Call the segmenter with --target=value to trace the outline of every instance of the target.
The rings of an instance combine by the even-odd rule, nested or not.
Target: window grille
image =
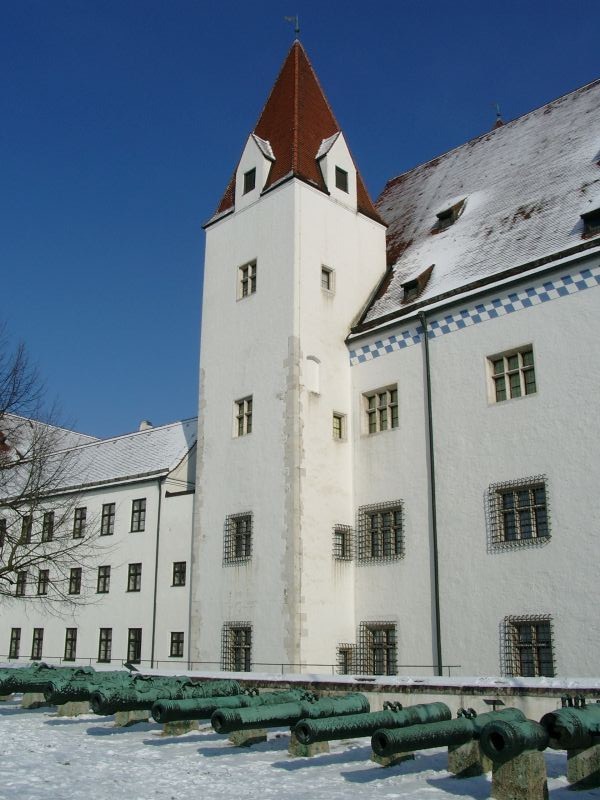
[[[488,513],[491,545],[496,548],[515,547],[542,544],[550,539],[549,509],[545,474],[491,485],[488,491]]]
[[[333,557],[337,560],[352,560],[353,554],[353,546],[352,537],[353,531],[351,526],[345,525],[335,525],[333,529]]]
[[[555,673],[553,645],[553,630],[552,619],[550,615],[526,615],[522,616],[506,616],[503,622],[503,641],[504,673],[509,676],[537,677],[542,676],[554,677]]]
[[[356,674],[357,659],[356,644],[341,643],[337,649],[337,673],[343,675],[349,675]]]
[[[358,551],[357,555],[359,562],[387,561],[404,557],[403,504],[401,500],[360,507],[358,511],[357,540]]]
[[[225,523],[225,528],[223,558],[223,564],[227,565],[245,562],[250,560],[252,555],[252,516],[251,512],[246,512],[227,516]]]
[[[392,675],[397,674],[397,645],[396,624],[391,621],[377,621],[373,622],[360,622],[357,652],[358,659],[358,671],[370,675]]]
[[[248,622],[228,622],[223,625],[222,632],[222,645],[221,668],[228,671],[234,671],[238,672],[245,671],[251,671],[252,665],[252,625]]]

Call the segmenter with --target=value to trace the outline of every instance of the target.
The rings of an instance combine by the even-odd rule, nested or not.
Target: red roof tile
[[[316,157],[322,141],[336,133],[340,129],[302,45],[296,40],[289,52],[253,131],[257,136],[270,142],[275,157],[264,189],[268,189],[281,180],[291,175],[310,183],[323,191],[327,191]],[[359,211],[378,221],[382,221],[371,201],[360,175],[357,170],[357,202]],[[217,214],[223,213],[233,207],[235,192],[235,172],[217,209]]]

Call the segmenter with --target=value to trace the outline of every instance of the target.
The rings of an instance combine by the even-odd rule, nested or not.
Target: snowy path
[[[288,735],[285,731],[271,732],[266,743],[244,750],[234,748],[222,737],[208,730],[177,737],[161,737],[161,727],[151,723],[115,729],[112,718],[89,715],[73,719],[55,717],[50,709],[23,711],[13,699],[0,704],[0,800],[53,800],[60,797],[70,800],[179,800],[186,797],[206,800],[223,797],[292,800],[338,800],[356,798],[435,800],[443,798],[489,798],[490,782],[486,777],[458,781],[446,771],[446,750],[431,751],[395,768],[385,769],[370,763],[369,739],[334,743],[330,753],[309,759],[292,759],[287,754]],[[564,753],[546,752],[551,800],[573,800],[564,776],[566,761]],[[577,792],[578,800],[600,797],[600,791]]]

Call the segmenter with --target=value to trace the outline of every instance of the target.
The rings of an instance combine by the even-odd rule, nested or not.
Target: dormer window
[[[446,229],[455,223],[462,213],[465,205],[465,199],[462,199],[457,203],[442,211],[437,214],[437,222],[432,232],[437,233]]]
[[[600,208],[580,215],[583,221],[583,238],[591,237],[600,234]]]
[[[335,179],[336,187],[342,191],[348,193],[348,172],[337,166],[336,165],[335,172]]]
[[[246,194],[254,189],[256,185],[256,168],[252,168],[252,169],[244,173],[244,179],[243,194]]]
[[[403,304],[414,302],[421,294],[427,285],[435,265],[431,265],[416,277],[401,284],[403,292],[402,301]]]

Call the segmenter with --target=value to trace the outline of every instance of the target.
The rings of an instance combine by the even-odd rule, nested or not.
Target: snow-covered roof
[[[369,327],[385,317],[401,316],[408,310],[467,287],[577,247],[600,246],[600,238],[584,240],[581,214],[600,207],[600,79],[528,114],[495,129],[388,182],[375,206],[388,225],[387,242],[389,271],[357,327]],[[416,299],[403,305],[403,284],[419,277],[430,265],[435,265],[427,282]],[[457,220],[444,229],[437,215],[458,206]]]

